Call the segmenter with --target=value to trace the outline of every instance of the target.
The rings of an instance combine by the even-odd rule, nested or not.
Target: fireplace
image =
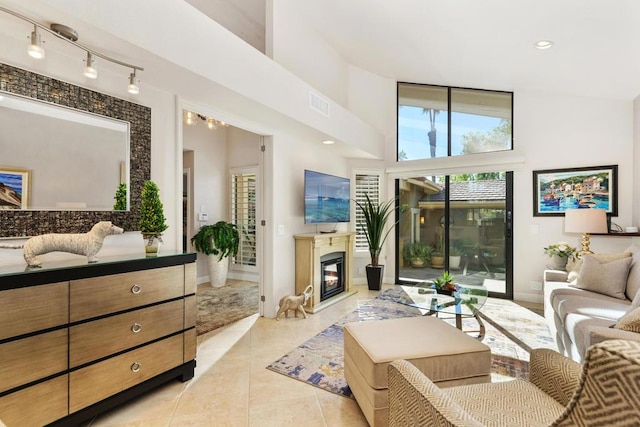
[[[320,302],[339,294],[345,290],[344,279],[344,274],[345,252],[333,252],[320,257]]]

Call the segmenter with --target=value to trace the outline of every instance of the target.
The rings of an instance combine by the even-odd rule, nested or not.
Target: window
[[[232,259],[233,268],[237,270],[252,271],[257,271],[256,264],[257,253],[256,238],[256,183],[256,168],[244,168],[231,171],[231,192],[231,222],[236,225],[240,236],[240,242],[237,256]]]
[[[380,197],[381,173],[377,172],[369,173],[364,173],[356,172],[355,177],[355,192],[354,199],[361,204],[366,202],[366,196],[367,194],[373,203],[380,203]],[[364,223],[364,217],[360,208],[355,204],[355,213],[354,217],[356,222],[355,252],[368,252],[369,249],[366,237],[359,225]]]
[[[398,88],[397,161],[413,160],[440,157],[468,155],[477,153],[512,150],[512,109],[513,94],[509,92],[454,88],[404,83],[398,83]]]

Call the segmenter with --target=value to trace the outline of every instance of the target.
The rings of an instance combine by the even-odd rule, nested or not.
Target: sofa
[[[389,427],[417,426],[422,427],[520,426],[640,426],[640,396],[636,379],[640,376],[640,343],[621,340],[610,340],[592,346],[587,353],[584,364],[579,364],[549,349],[536,349],[531,352],[529,381],[518,379],[510,381],[440,388],[408,361],[397,360],[388,365]]]
[[[559,352],[578,362],[582,361],[588,348],[592,345],[605,340],[618,339],[640,341],[640,326],[630,320],[640,312],[640,248],[631,246],[621,253],[611,254],[587,254],[573,264],[567,265],[567,271],[551,270],[544,270],[544,314],[551,333],[556,342]]]

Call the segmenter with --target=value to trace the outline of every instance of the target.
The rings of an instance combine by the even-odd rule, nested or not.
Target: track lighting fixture
[[[89,78],[95,79],[98,77],[98,73],[97,69],[93,66],[94,61],[91,53],[87,51],[86,67],[85,65],[84,71],[84,75]]]
[[[84,75],[90,78],[94,79],[98,77],[98,71],[94,65],[95,62],[94,57],[99,57],[105,60],[113,63],[133,70],[130,74],[129,79],[128,92],[132,94],[139,94],[139,88],[136,72],[145,70],[141,67],[126,63],[100,53],[77,42],[78,38],[78,33],[73,29],[61,24],[54,23],[47,27],[25,16],[1,6],[0,11],[4,12],[32,24],[33,28],[30,37],[30,44],[28,48],[28,54],[34,58],[43,59],[45,56],[45,51],[42,46],[43,42],[41,39],[40,30],[45,31],[64,41],[69,43],[86,52],[87,56],[84,71]]]
[[[134,68],[132,73],[130,75],[129,79],[128,92],[132,94],[138,94],[139,92],[139,88],[136,81],[136,69]]]
[[[214,119],[213,117],[209,117],[199,114],[193,112],[188,110],[184,110],[183,113],[184,119],[184,123],[190,126],[197,124],[199,119],[205,122],[208,129],[213,130],[217,129],[220,127],[226,127],[229,125],[224,122],[219,120]]]
[[[31,41],[28,50],[28,54],[32,57],[38,59],[44,59],[45,55],[45,52],[42,45],[41,37],[37,25],[34,24],[34,29],[31,33],[30,37]]]

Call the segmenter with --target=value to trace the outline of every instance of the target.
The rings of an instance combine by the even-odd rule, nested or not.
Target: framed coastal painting
[[[617,216],[618,207],[617,198],[618,193],[617,182],[617,165],[533,171],[533,216],[564,216],[564,212],[568,209],[581,209],[596,208],[605,209],[608,215]]]
[[[26,169],[0,167],[0,210],[4,210],[13,209],[17,210],[22,209],[28,209],[29,205],[30,172]]]

